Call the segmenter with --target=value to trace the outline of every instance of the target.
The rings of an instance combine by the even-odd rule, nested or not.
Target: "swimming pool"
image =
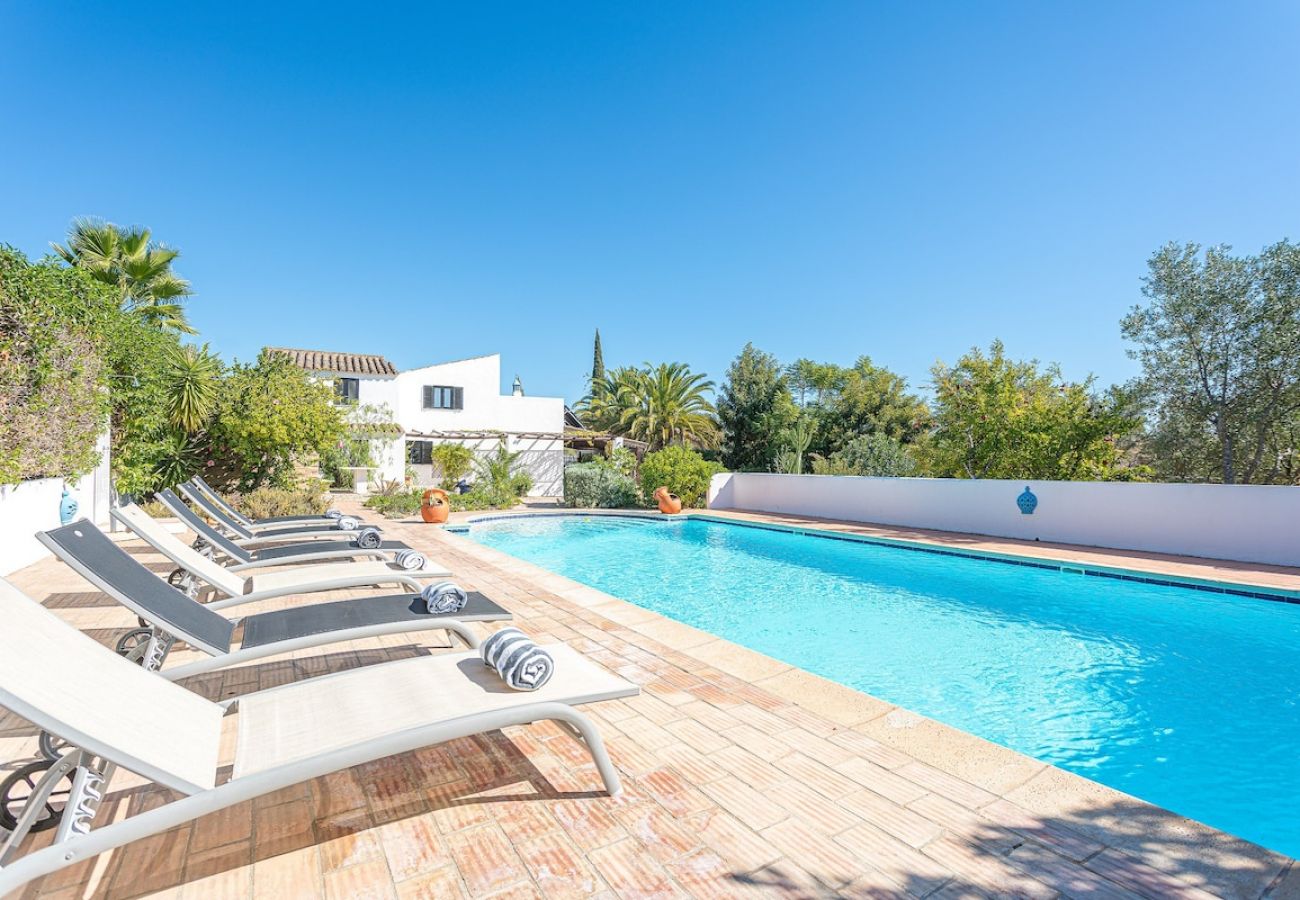
[[[1300,605],[1080,574],[696,519],[667,520],[568,515],[516,518],[472,524],[470,538],[613,595],[1287,854],[1300,857],[1300,764]]]

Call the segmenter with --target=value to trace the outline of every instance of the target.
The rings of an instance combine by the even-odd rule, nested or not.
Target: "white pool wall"
[[[1292,566],[1300,566],[1300,487],[1284,486],[980,480],[726,473],[713,477],[708,497],[709,508],[748,510],[1070,544]],[[1039,502],[1031,515],[1022,514],[1016,499],[1028,486]]]

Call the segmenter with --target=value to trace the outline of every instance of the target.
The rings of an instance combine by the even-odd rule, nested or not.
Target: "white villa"
[[[466,445],[482,455],[494,451],[503,438],[511,451],[522,451],[522,462],[534,479],[530,496],[560,496],[562,492],[565,409],[563,398],[526,396],[517,376],[511,394],[501,394],[501,359],[499,353],[425,366],[400,372],[383,356],[273,347],[268,351],[284,354],[317,377],[333,381],[342,402],[379,409],[401,429],[391,437],[375,439],[372,445],[377,462],[375,477],[387,480],[402,480],[409,465],[419,484],[431,484],[437,479],[429,458],[433,445],[450,441]]]

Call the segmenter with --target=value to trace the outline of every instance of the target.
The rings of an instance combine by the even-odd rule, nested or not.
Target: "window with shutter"
[[[423,386],[423,408],[428,409],[463,409],[463,388],[450,386],[435,386]]]

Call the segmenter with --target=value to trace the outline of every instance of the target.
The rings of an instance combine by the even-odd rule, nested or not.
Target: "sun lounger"
[[[409,549],[409,545],[401,541],[383,541],[374,549],[360,547],[355,540],[343,539],[334,541],[316,540],[303,543],[260,548],[243,547],[214,527],[169,489],[156,493],[155,498],[165,506],[207,545],[228,559],[227,568],[232,571],[310,561],[321,561],[333,559],[362,558],[390,560],[396,552]]]
[[[195,475],[187,482],[204,495],[211,505],[218,507],[225,515],[251,530],[297,525],[309,526],[330,524],[331,520],[323,514],[291,515],[252,519],[239,512],[230,505],[219,492],[213,489],[201,476]]]
[[[177,486],[177,490],[200,512],[210,518],[234,537],[235,542],[243,546],[308,540],[354,538],[361,532],[362,526],[352,530],[339,529],[331,520],[322,518],[318,522],[306,523],[293,523],[265,528],[249,527],[234,519],[213,503],[207,495],[194,486],[183,484]]]
[[[127,504],[110,511],[113,517],[191,575],[226,596],[210,602],[214,609],[282,596],[380,584],[397,584],[419,592],[422,580],[445,578],[451,574],[446,568],[429,568],[414,571],[401,569],[382,561],[337,562],[285,567],[272,571],[257,570],[248,575],[225,568],[186,544],[134,504]],[[77,526],[95,527],[82,520]],[[72,525],[54,531],[66,531]]]
[[[511,692],[474,652],[416,657],[329,675],[240,696],[219,705],[122,659],[0,579],[0,705],[43,729],[64,736],[71,745],[37,784],[14,832],[0,845],[0,895],[7,895],[34,879],[222,809],[342,769],[461,737],[548,719],[569,724],[583,739],[609,794],[618,794],[621,785],[596,726],[574,706],[635,695],[639,689],[563,645],[547,646],[557,663],[554,677],[537,692]],[[110,779],[118,765],[181,795],[95,829],[93,824]],[[15,859],[17,848],[54,789],[70,777],[73,785],[52,845]],[[217,783],[223,722],[229,707],[237,708],[233,771],[228,781]]]
[[[142,650],[146,663],[157,669],[173,641],[178,639],[208,654],[212,658],[164,670],[165,677],[181,678],[284,652],[361,638],[420,630],[441,630],[453,633],[472,648],[478,644],[465,622],[509,620],[510,613],[481,595],[472,593],[465,607],[453,616],[431,616],[421,598],[414,594],[379,595],[330,602],[305,604],[284,610],[231,618],[216,611],[222,604],[201,603],[168,585],[95,527],[83,520],[36,536],[62,560],[91,583],[153,626],[155,660]],[[244,626],[239,650],[231,650],[236,625]]]

